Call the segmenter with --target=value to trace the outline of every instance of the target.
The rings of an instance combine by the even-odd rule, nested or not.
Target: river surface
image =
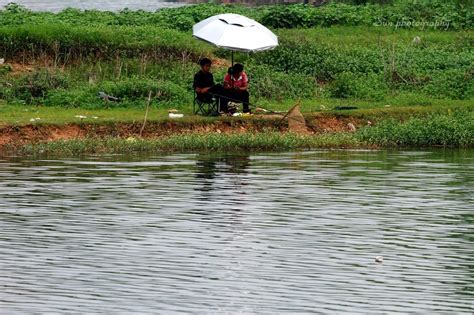
[[[205,0],[102,0],[100,1],[94,0],[14,0],[0,0],[0,9],[9,3],[14,2],[34,11],[46,11],[57,12],[69,8],[75,8],[85,10],[95,9],[100,10],[115,11],[119,11],[125,8],[132,10],[139,10],[154,11],[162,8],[171,7],[176,7],[188,4],[205,3],[210,2]],[[298,2],[298,0],[222,0],[216,2],[229,3],[238,3],[246,5],[256,5],[284,3],[291,3]]]
[[[175,7],[186,4],[186,0],[103,0],[99,1],[95,0],[21,0],[0,0],[0,8],[12,2],[22,5],[29,9],[36,11],[46,11],[57,12],[67,8],[76,8],[84,10],[88,9],[92,9],[114,11],[118,11],[127,8],[133,10],[139,10],[139,9],[151,11],[167,7]]]
[[[225,155],[192,154],[129,156],[87,156],[82,158],[33,160],[13,158],[0,161],[0,314],[61,313],[104,313],[113,314],[146,313],[253,314],[300,313],[374,314],[389,313],[451,314],[473,314],[474,303],[474,150],[381,151],[347,150],[288,153]],[[375,263],[375,256],[383,256],[383,263]]]

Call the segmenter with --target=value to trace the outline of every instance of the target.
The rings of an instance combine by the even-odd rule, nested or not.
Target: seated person
[[[227,74],[224,79],[224,87],[228,92],[228,96],[230,101],[243,102],[243,113],[250,113],[249,104],[248,81],[247,74],[243,71],[244,67],[242,64],[236,63],[229,70]]]
[[[197,94],[197,98],[201,101],[207,103],[211,102],[214,95],[217,97],[220,103],[220,109],[225,111],[227,103],[223,97],[226,92],[221,84],[214,84],[213,74],[210,72],[211,64],[211,60],[207,58],[200,59],[201,70],[195,74],[194,78],[193,87]]]

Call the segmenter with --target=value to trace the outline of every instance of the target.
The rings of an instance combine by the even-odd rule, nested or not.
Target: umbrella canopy
[[[218,47],[234,51],[247,52],[257,52],[272,49],[278,46],[278,37],[268,29],[259,23],[242,15],[234,14],[228,14],[221,14],[210,17],[198,23],[193,26],[193,36],[210,43]]]

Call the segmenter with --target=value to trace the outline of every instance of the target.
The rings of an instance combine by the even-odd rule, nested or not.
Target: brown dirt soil
[[[351,132],[355,131],[351,128],[351,124],[357,128],[362,126],[368,123],[364,120],[354,118],[344,117],[326,116],[321,117],[317,117],[310,121],[307,125],[312,126],[316,133],[323,133],[346,132]]]
[[[17,63],[11,63],[11,69],[12,69],[11,73],[15,75],[16,74],[20,74],[26,72],[31,72],[33,71],[35,67],[32,65]]]
[[[116,137],[125,138],[139,136],[142,126],[142,122],[132,123],[119,123],[87,124],[72,123],[63,125],[41,124],[35,125],[31,124],[19,126],[8,126],[0,127],[0,148],[7,146],[20,146],[30,143],[46,142],[48,141],[77,139],[89,137]],[[277,131],[288,132],[288,121],[281,121],[281,117],[270,117],[266,119],[242,119],[230,118],[205,121],[163,121],[159,122],[153,121],[147,123],[142,135],[143,138],[154,138],[178,134],[201,133],[232,133]],[[306,117],[309,134],[313,134],[352,131],[348,125],[352,124],[357,127],[363,125],[363,121],[350,118],[326,117]]]

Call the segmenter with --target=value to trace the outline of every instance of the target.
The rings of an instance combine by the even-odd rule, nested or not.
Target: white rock
[[[347,127],[349,130],[349,131],[353,132],[357,130],[354,124],[353,123],[349,123],[348,122]]]
[[[412,41],[413,44],[417,45],[421,43],[421,38],[419,36],[415,36]]]

